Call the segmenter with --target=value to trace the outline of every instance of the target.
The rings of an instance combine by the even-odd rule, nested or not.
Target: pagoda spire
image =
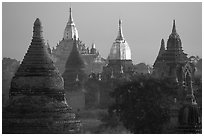
[[[161,41],[161,44],[159,52],[157,57],[155,61],[153,66],[155,67],[156,64],[161,62],[163,59],[162,54],[164,54],[166,50],[165,49],[165,43],[163,38]]]
[[[74,35],[76,35],[76,39],[78,40],[78,32],[73,19],[72,14],[72,9],[70,6],[69,11],[69,19],[65,28],[64,33],[63,39],[68,40],[73,40],[74,39]]]
[[[119,19],[119,28],[118,35],[116,39],[117,40],[124,40],[123,34],[122,31],[122,21],[123,20]]]
[[[173,24],[172,33],[176,33],[176,29],[175,20],[173,20]]]
[[[37,18],[34,23],[33,30],[33,38],[43,38],[43,34],[41,22],[39,18]]]
[[[73,19],[72,14],[72,10],[70,6],[69,11],[69,19],[68,23],[70,23],[70,24],[74,22]]]
[[[163,38],[161,41],[161,45],[160,50],[158,56],[161,56],[165,51],[165,43]]]

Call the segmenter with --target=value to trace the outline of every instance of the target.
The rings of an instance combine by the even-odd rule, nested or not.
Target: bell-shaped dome
[[[74,35],[75,35],[77,40],[78,38],[78,32],[72,17],[72,12],[70,7],[70,11],[69,20],[64,31],[64,36],[62,37],[66,40],[73,40],[74,39]]]
[[[125,39],[124,39],[122,31],[122,22],[123,21],[119,20],[119,30],[118,35],[116,39],[111,48],[110,53],[108,59],[111,60],[131,60],[131,51],[129,46]]]
[[[34,24],[33,31],[33,38],[31,44],[28,49],[27,53],[25,55],[23,60],[11,82],[10,95],[11,96],[13,96],[25,94],[33,94],[38,95],[42,93],[50,95],[59,94],[63,94],[59,97],[63,96],[64,84],[63,79],[59,73],[60,72],[56,69],[48,51],[48,49],[44,42],[44,40],[42,36],[42,27],[39,19],[37,18]]]

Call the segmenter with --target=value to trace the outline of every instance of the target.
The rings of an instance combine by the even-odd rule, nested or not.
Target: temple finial
[[[161,49],[164,50],[165,50],[165,43],[163,38],[161,41]]]
[[[117,40],[123,40],[124,38],[123,39],[122,26],[122,21],[123,20],[119,19],[119,30],[118,35],[116,39]]]
[[[176,33],[176,29],[175,20],[173,20],[173,24],[172,33]]]
[[[165,51],[165,43],[163,38],[161,41],[161,44],[158,56],[159,57],[163,56],[162,55]]]
[[[164,39],[162,37],[161,44],[162,45],[166,44],[164,43]]]
[[[43,37],[42,30],[41,22],[39,18],[37,18],[34,23],[33,30],[33,37],[39,37],[37,38],[42,37]]]
[[[69,11],[69,21],[67,22],[72,23],[73,21],[72,14],[72,10],[70,6]]]

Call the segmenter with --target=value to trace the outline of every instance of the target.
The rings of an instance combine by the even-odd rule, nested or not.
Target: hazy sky
[[[31,42],[32,37],[33,25],[34,22],[37,17],[41,20],[43,27],[43,32],[45,41],[49,40],[50,47],[54,47],[62,39],[64,30],[69,16],[69,8],[71,4],[73,14],[73,18],[79,33],[79,37],[89,48],[94,41],[96,47],[104,58],[107,58],[111,47],[118,33],[118,21],[120,17],[122,20],[123,34],[131,49],[132,55],[132,59],[134,63],[144,62],[148,64],[153,64],[158,54],[161,39],[164,38],[166,44],[169,36],[172,30],[172,23],[174,18],[176,21],[177,32],[180,36],[184,52],[190,55],[195,55],[202,56],[202,3],[149,3],[128,2],[128,3],[123,2],[103,3],[96,2],[96,3],[87,2],[69,3],[33,3],[3,3],[2,6],[3,10],[2,11],[2,52],[3,57],[8,57],[22,60]]]

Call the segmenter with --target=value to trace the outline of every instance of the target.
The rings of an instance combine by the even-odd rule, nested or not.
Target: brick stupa
[[[11,82],[11,86],[9,94],[9,99],[10,103],[7,107],[3,109],[3,133],[23,133],[36,134],[44,133],[48,134],[53,133],[79,133],[81,124],[79,120],[76,119],[75,115],[72,111],[71,107],[67,103],[64,91],[64,83],[63,79],[54,65],[44,41],[42,33],[42,28],[40,20],[37,18],[34,24],[33,31],[33,36],[31,44],[19,68],[16,73]]]

